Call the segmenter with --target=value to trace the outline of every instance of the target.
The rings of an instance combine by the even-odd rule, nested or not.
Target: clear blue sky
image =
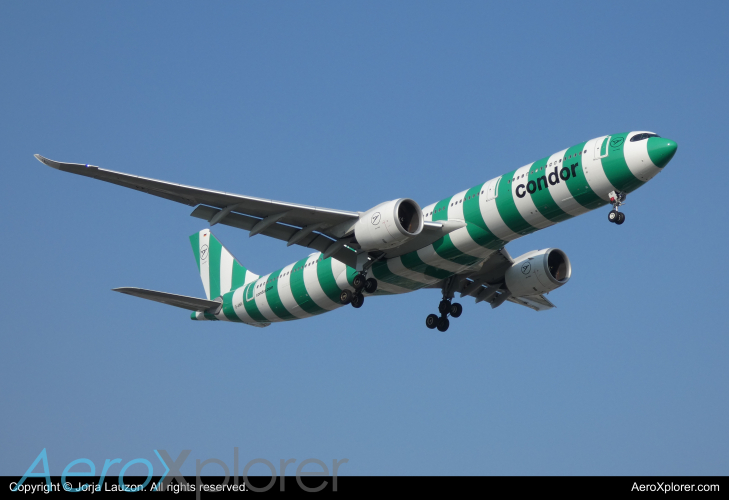
[[[725,474],[729,473],[727,269],[727,156],[729,65],[729,7],[723,2],[506,3],[502,2],[5,2],[0,7],[0,141],[2,220],[2,362],[0,366],[0,474],[22,474],[45,446],[55,474],[74,458],[90,458],[100,470],[105,458],[147,458],[163,473],[153,449],[193,450],[182,471],[193,474],[195,459],[219,458],[232,465],[233,447],[240,447],[240,466],[253,459],[349,459],[340,474]],[[135,286],[197,296],[204,295],[187,236],[204,227],[188,207],[108,184],[54,171],[35,161],[33,154],[231,192],[349,210],[365,210],[383,201],[408,196],[425,205],[589,138],[636,129],[652,130],[679,143],[677,155],[662,174],[628,198],[624,226],[608,224],[606,207],[509,244],[513,256],[535,248],[560,247],[572,258],[573,278],[549,297],[559,308],[542,314],[508,303],[497,310],[463,299],[464,313],[445,335],[425,329],[424,320],[437,307],[438,293],[432,289],[393,298],[369,299],[362,309],[345,308],[316,318],[258,329],[234,324],[192,322],[185,311],[111,292],[114,287]],[[223,226],[216,234],[251,271],[265,273],[307,255],[307,250]]]

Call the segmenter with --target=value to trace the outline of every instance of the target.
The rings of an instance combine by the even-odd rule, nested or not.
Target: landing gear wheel
[[[430,329],[435,329],[438,324],[438,322],[440,318],[435,314],[431,314],[427,316],[426,321],[426,326]]]
[[[616,210],[611,210],[608,215],[608,220],[613,223],[618,223],[621,213]]]
[[[624,213],[620,213],[619,211],[618,215],[618,219],[614,222],[618,225],[622,225],[625,220],[626,217]]]
[[[353,283],[354,288],[358,290],[365,286],[366,279],[364,275],[360,274],[358,274],[353,277],[352,285]]]
[[[378,285],[377,280],[373,278],[370,278],[365,281],[364,288],[365,291],[370,294],[374,293],[377,289]]]
[[[461,304],[457,303],[454,303],[450,305],[450,315],[455,318],[457,318],[462,314],[463,308]]]
[[[343,290],[340,294],[340,303],[344,305],[348,304],[352,301],[353,295],[351,291],[349,290]]]
[[[449,301],[444,299],[439,303],[438,309],[441,314],[447,314],[449,310],[451,305]]]
[[[449,321],[447,317],[444,316],[438,319],[437,328],[440,332],[444,332],[448,330],[449,326]]]
[[[359,308],[363,305],[364,301],[364,296],[360,293],[358,293],[353,295],[351,303],[354,308]]]

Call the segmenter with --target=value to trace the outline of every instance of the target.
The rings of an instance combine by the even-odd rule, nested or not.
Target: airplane
[[[412,198],[402,198],[382,203],[362,213],[296,204],[193,187],[107,170],[88,164],[60,163],[36,154],[37,159],[51,168],[101,180],[195,207],[190,215],[206,221],[209,227],[189,236],[207,298],[203,299],[132,287],[118,288],[114,291],[190,310],[192,319],[230,321],[264,328],[275,322],[308,318],[349,304],[360,309],[365,297],[406,293],[425,288],[441,289],[442,294],[437,313],[426,316],[426,327],[446,332],[452,319],[462,315],[462,304],[453,301],[455,294],[474,297],[476,303],[487,302],[493,309],[508,301],[540,312],[555,307],[544,295],[568,283],[573,268],[565,252],[556,248],[537,249],[513,259],[504,246],[512,240],[609,204],[608,221],[621,226],[626,216],[620,209],[629,194],[659,174],[676,153],[677,143],[644,130],[593,138],[421,208]],[[247,230],[250,236],[260,234],[315,250],[311,255],[261,277],[238,262],[208,228],[220,224]]]

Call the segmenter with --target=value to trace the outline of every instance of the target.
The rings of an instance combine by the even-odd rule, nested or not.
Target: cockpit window
[[[641,133],[633,136],[630,140],[630,142],[635,142],[647,139],[651,137],[660,137],[659,135],[651,133]]]

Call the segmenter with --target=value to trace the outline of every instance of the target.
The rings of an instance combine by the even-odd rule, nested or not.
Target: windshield
[[[647,139],[651,137],[660,137],[659,135],[652,133],[641,133],[633,136],[630,140],[630,142],[635,142]]]

